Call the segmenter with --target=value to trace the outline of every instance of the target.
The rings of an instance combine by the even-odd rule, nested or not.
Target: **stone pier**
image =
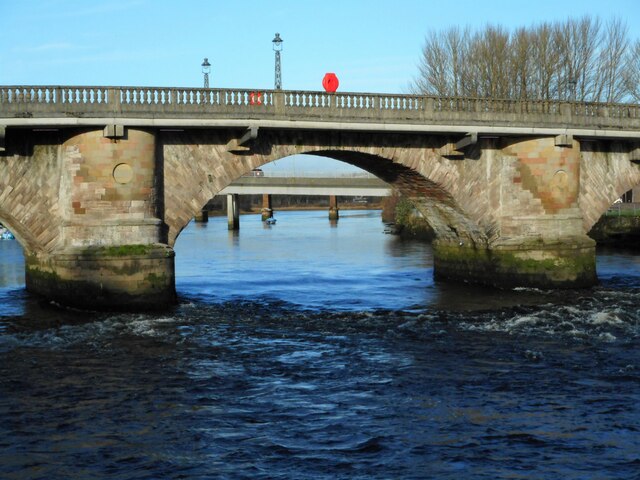
[[[24,222],[17,227],[25,249],[25,278],[27,290],[63,305],[89,309],[124,310],[164,309],[176,301],[173,249],[167,245],[157,202],[156,135],[150,131],[130,129],[114,137],[104,136],[109,132],[101,130],[77,130],[66,137],[55,154],[34,144],[34,161],[49,167],[33,173],[40,178],[33,183],[47,186],[48,192],[59,198],[55,212],[60,217],[53,242],[39,245],[29,240],[34,232],[24,232]],[[20,195],[21,183],[14,183],[13,193]],[[41,231],[41,239],[49,233]]]

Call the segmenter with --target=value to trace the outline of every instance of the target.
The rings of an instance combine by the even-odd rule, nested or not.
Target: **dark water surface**
[[[431,248],[383,234],[378,212],[343,212],[337,227],[329,227],[326,212],[282,212],[275,227],[263,227],[257,216],[243,216],[239,236],[227,233],[225,218],[215,218],[206,225],[190,225],[178,239],[176,267],[180,305],[165,314],[113,314],[66,311],[39,302],[24,292],[22,251],[15,241],[0,241],[0,478],[5,479],[467,479],[640,479],[640,254],[599,251],[598,270],[603,284],[590,290],[566,292],[523,290],[507,292],[433,283]]]

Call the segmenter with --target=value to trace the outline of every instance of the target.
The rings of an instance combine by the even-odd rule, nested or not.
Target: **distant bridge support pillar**
[[[329,197],[329,220],[335,221],[339,219],[339,211],[338,207],[337,196],[333,195],[332,195],[330,196]]]
[[[239,215],[239,209],[238,194],[227,194],[227,208],[228,230],[234,231],[239,230],[240,226]]]
[[[208,212],[207,210],[203,210],[198,214],[194,217],[194,219],[195,221],[201,223],[207,223],[208,221]]]
[[[268,219],[273,217],[272,199],[270,194],[263,194],[263,200],[262,204],[261,217],[262,221],[266,221]]]

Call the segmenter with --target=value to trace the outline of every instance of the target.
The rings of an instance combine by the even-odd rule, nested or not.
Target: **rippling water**
[[[278,213],[278,225],[265,229],[256,217],[243,217],[239,236],[227,233],[225,219],[216,218],[206,225],[189,225],[176,244],[179,305],[166,314],[133,315],[64,311],[41,303],[24,293],[21,251],[14,241],[0,244],[0,479],[106,479],[218,478],[291,479],[518,479],[640,479],[640,254],[600,251],[597,265],[603,284],[590,290],[557,293],[532,290],[502,292],[433,283],[430,247],[384,235],[378,212],[345,212],[337,227],[330,227],[325,212]]]

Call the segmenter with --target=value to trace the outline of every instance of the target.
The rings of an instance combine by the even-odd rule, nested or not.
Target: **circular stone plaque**
[[[116,165],[113,171],[113,177],[116,182],[121,184],[125,184],[130,182],[133,178],[133,170],[131,166],[124,163]]]

